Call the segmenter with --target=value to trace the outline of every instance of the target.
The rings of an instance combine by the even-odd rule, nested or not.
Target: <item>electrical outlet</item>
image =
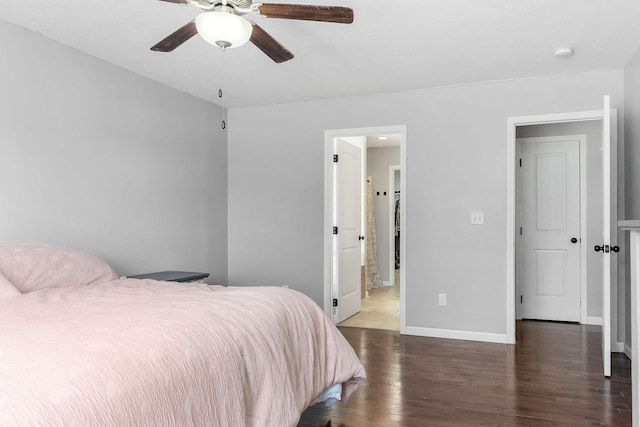
[[[447,294],[439,294],[439,306],[446,306],[447,304]]]
[[[484,223],[484,212],[480,211],[476,211],[478,212],[471,212],[471,224],[474,225],[483,225]]]

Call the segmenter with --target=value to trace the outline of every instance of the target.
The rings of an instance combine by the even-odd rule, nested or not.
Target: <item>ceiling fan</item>
[[[321,6],[277,3],[255,3],[251,0],[160,0],[167,2],[194,6],[206,11],[152,47],[152,51],[171,52],[198,33],[208,42],[224,49],[238,47],[249,41],[261,50],[275,62],[280,63],[292,59],[294,55],[254,22],[242,17],[250,14],[271,18],[316,21],[349,24],[353,22],[353,10],[347,7],[333,6]]]

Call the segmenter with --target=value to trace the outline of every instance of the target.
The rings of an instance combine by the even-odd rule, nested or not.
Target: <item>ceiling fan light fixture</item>
[[[200,14],[196,18],[196,27],[199,34],[204,40],[211,44],[216,45],[224,49],[229,48],[237,48],[247,43],[252,35],[253,26],[245,19],[233,13],[220,11],[213,11]]]

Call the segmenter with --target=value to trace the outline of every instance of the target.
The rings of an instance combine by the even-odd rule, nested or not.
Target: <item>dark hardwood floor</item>
[[[517,345],[507,345],[407,336],[394,331],[354,328],[341,328],[342,332],[354,348],[367,371],[368,377],[347,403],[337,403],[332,408],[316,405],[306,410],[297,427],[441,426],[631,426],[631,394],[630,361],[622,354],[613,354],[611,379],[605,379],[601,372],[601,327],[537,321],[518,321],[517,326]]]

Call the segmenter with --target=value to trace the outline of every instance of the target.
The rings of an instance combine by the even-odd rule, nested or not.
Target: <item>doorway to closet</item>
[[[534,312],[533,318],[562,320],[567,310],[561,306],[550,315],[543,311],[549,309],[550,297],[559,297],[566,284],[564,278],[557,274],[568,268],[558,254],[576,249],[580,252],[578,288],[572,305],[579,310],[579,316],[571,313],[571,321],[602,325],[602,365],[604,377],[611,376],[611,351],[622,347],[617,341],[617,308],[618,298],[617,267],[611,256],[620,249],[616,246],[617,230],[613,219],[617,218],[617,172],[616,111],[611,109],[610,96],[604,96],[602,110],[508,118],[507,239],[510,243],[507,248],[507,343],[516,343],[516,318],[530,317],[529,308],[521,307],[526,296],[536,292],[546,306]],[[555,143],[559,141],[571,142],[579,152],[574,158],[579,158],[579,208],[573,210],[578,217],[579,230],[570,230],[565,226],[570,222],[562,220],[555,226],[559,231],[561,225],[572,233],[563,237],[569,250],[538,248],[534,262],[526,261],[527,243],[520,240],[520,223],[523,227],[522,236],[526,233],[526,220],[518,221],[518,210],[528,205],[517,200],[526,195],[517,191],[518,172],[521,157],[526,162],[518,145],[522,143]],[[567,188],[566,182],[559,188],[552,176],[563,169],[561,161],[549,168],[549,159],[570,156],[557,150],[539,150],[542,157],[532,159],[535,170],[534,184],[545,191],[535,190],[533,194],[540,199],[534,209],[529,210],[535,220],[528,225],[531,230],[541,224],[552,225],[548,220],[560,213],[565,218],[569,217],[568,199],[555,190]],[[518,278],[527,267],[532,271],[533,287],[525,290],[531,284]],[[557,199],[559,206],[549,209],[551,199]],[[590,271],[601,265],[600,274]],[[546,191],[552,186],[557,187],[553,192]],[[548,227],[542,227],[542,231],[553,231]],[[601,213],[601,221],[593,221]],[[566,170],[576,170],[574,166]]]
[[[325,223],[330,225],[333,234],[328,248],[330,288],[330,303],[332,319],[341,326],[396,330],[400,331],[404,322],[403,309],[404,272],[403,205],[403,179],[404,127],[372,128],[344,131],[327,131],[327,144],[329,149],[337,154],[337,158],[332,155],[332,164],[328,171],[325,189],[329,190],[328,207],[325,211]],[[340,249],[343,245],[340,240],[349,239],[348,235],[342,234],[340,221],[344,221],[341,204],[348,204],[341,196],[346,186],[342,179],[352,179],[353,173],[348,171],[349,166],[340,162],[340,152],[345,150],[344,144],[350,144],[361,149],[362,158],[360,175],[361,193],[361,229],[359,275],[360,306],[355,310],[352,303],[344,305],[341,297],[348,287],[350,296],[355,289],[350,284],[355,276],[353,266],[347,265],[352,257],[341,257]]]

